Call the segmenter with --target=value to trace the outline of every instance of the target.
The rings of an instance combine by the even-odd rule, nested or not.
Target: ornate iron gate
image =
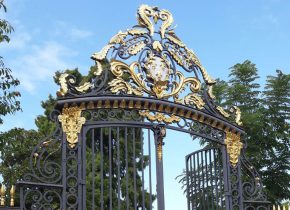
[[[254,168],[243,157],[245,146],[240,137],[245,134],[241,126],[241,114],[237,106],[228,111],[215,104],[212,90],[215,82],[208,74],[192,50],[188,49],[176,35],[172,27],[173,19],[169,11],[143,5],[138,10],[138,25],[126,31],[117,33],[102,50],[92,56],[96,63],[96,68],[92,68],[87,77],[79,83],[74,76],[65,72],[59,78],[60,89],[57,94],[58,98],[52,118],[56,126],[56,132],[40,142],[35,148],[30,158],[31,171],[19,183],[21,191],[21,209],[128,209],[152,209],[155,201],[158,210],[165,209],[163,162],[163,143],[167,129],[188,133],[190,136],[204,139],[211,145],[219,145],[218,147],[206,149],[191,154],[186,157],[186,174],[188,209],[268,209],[269,207],[262,192],[262,184]]]

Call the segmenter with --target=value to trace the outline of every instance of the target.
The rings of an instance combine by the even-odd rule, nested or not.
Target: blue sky
[[[276,68],[290,73],[290,0],[245,0],[241,1],[233,0],[185,0],[142,0],[103,1],[97,0],[78,1],[58,0],[6,0],[8,11],[7,15],[2,13],[0,17],[10,20],[16,31],[11,35],[11,43],[0,45],[0,55],[4,57],[6,66],[11,68],[15,76],[20,79],[21,85],[19,89],[22,93],[21,102],[24,111],[4,118],[4,123],[0,128],[1,132],[17,126],[29,129],[35,128],[34,121],[36,116],[43,113],[40,102],[46,99],[49,94],[55,95],[58,88],[54,83],[52,77],[55,71],[78,67],[84,75],[93,62],[90,58],[91,54],[99,50],[107,43],[110,38],[120,30],[125,30],[136,24],[136,10],[143,3],[167,9],[173,13],[177,34],[189,48],[194,50],[209,73],[215,78],[227,79],[230,67],[239,62],[249,59],[257,65],[261,78],[260,82],[265,81],[266,75],[275,74]]]
[[[136,24],[136,10],[142,3],[153,5],[170,10],[174,16],[177,34],[188,46],[194,50],[209,73],[215,78],[219,77],[225,80],[229,72],[228,68],[239,62],[249,59],[257,65],[262,83],[268,74],[274,74],[276,69],[281,69],[289,73],[290,65],[290,2],[286,0],[258,0],[252,1],[248,0],[240,1],[233,0],[211,1],[186,1],[142,0],[103,1],[89,0],[81,2],[62,0],[39,1],[35,0],[6,0],[8,12],[4,17],[12,23],[15,29],[11,37],[11,41],[8,45],[0,44],[0,55],[4,57],[6,65],[12,69],[14,74],[21,80],[20,90],[22,94],[21,100],[23,112],[5,118],[5,123],[0,130],[6,130],[16,126],[28,128],[34,128],[34,120],[37,115],[42,113],[40,101],[46,99],[48,94],[55,94],[58,87],[54,84],[52,77],[55,71],[78,67],[84,74],[93,63],[90,59],[91,54],[101,49],[118,30],[124,30]]]

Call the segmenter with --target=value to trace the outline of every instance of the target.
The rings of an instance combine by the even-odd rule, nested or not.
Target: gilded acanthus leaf
[[[98,76],[102,74],[103,70],[103,69],[102,65],[100,61],[96,60],[95,63],[96,61],[96,65],[97,69],[94,73],[94,75]]]
[[[128,34],[129,33],[120,31],[119,33],[112,37],[110,41],[109,40],[109,44],[120,44],[124,43],[124,40]]]
[[[165,10],[161,10],[159,16],[162,21],[163,19],[163,22],[160,28],[160,33],[162,38],[164,38],[165,33],[168,28],[172,25],[173,21],[173,17],[171,13],[169,11]]]
[[[139,42],[129,47],[128,50],[129,54],[134,55],[138,54],[146,45],[144,42],[145,41],[140,41],[142,42]]]
[[[215,99],[216,98],[214,94],[213,93],[213,85],[209,85],[208,90],[209,91],[207,91],[209,96],[211,99]]]
[[[87,82],[82,85],[78,87],[75,87],[76,90],[82,93],[86,92],[88,90],[94,86],[89,82]]]
[[[142,35],[147,33],[148,32],[143,29],[135,28],[132,29],[130,29],[128,30],[128,34],[133,35]]]
[[[66,73],[62,73],[64,74],[61,74],[58,80],[59,80],[60,88],[58,92],[57,90],[57,95],[61,96],[65,96],[67,94],[68,90],[67,80],[66,78],[70,75]]]
[[[158,41],[154,41],[152,45],[153,49],[159,51],[160,53],[163,49],[163,48],[160,42]]]
[[[103,48],[102,49],[100,52],[95,53],[90,57],[94,60],[101,61],[102,59],[103,61],[104,57],[105,59],[110,49],[115,45],[112,44],[108,44],[110,45],[107,45]]]
[[[231,112],[235,114],[235,121],[238,125],[242,126],[240,125],[244,125],[243,124],[241,120],[241,113],[240,108],[236,107],[238,106],[233,106],[230,110]]]
[[[175,50],[171,49],[169,49],[169,52],[170,54],[177,63],[178,65],[183,66],[183,62],[179,55],[177,54]]]
[[[139,88],[134,87],[120,78],[117,78],[108,83],[108,85],[112,88],[110,89],[112,93],[125,92],[123,93],[138,95],[138,96],[142,96],[143,94],[142,90]]]
[[[167,34],[166,38],[172,42],[180,47],[185,47],[185,46],[182,41],[175,36],[167,33]]]
[[[180,117],[179,117],[173,114],[169,116],[171,117],[167,117],[162,113],[160,113],[158,112],[154,114],[150,114],[150,111],[148,110],[141,111],[140,109],[139,113],[140,115],[145,117],[150,121],[164,122],[168,124],[171,123],[175,122],[179,122],[181,120]]]
[[[152,22],[151,22],[149,17],[152,17],[154,13],[153,9],[150,6],[146,5],[141,5],[138,11],[138,15],[137,19],[140,26],[142,26],[146,27],[149,31],[150,35],[153,36],[154,34],[154,26]]]
[[[205,104],[203,100],[200,96],[199,96],[195,94],[192,93],[188,94],[188,95],[184,97],[184,104],[187,105],[193,105],[197,107],[199,109],[203,109]]]
[[[216,108],[219,112],[221,114],[225,117],[227,118],[230,117],[230,114],[225,111],[222,107],[218,106]]]

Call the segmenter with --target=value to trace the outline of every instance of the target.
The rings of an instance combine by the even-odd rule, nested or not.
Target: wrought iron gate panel
[[[124,209],[128,210],[140,208],[144,210],[153,209],[152,204],[156,199],[158,210],[165,210],[164,201],[163,156],[163,140],[167,129],[188,133],[194,138],[206,139],[208,143],[221,145],[217,148],[204,149],[186,156],[186,163],[188,209],[212,209],[243,210],[244,208],[257,210],[269,207],[262,191],[263,187],[259,175],[244,157],[246,145],[241,136],[245,133],[242,126],[240,109],[236,106],[226,109],[216,104],[213,89],[216,82],[206,71],[193,51],[188,48],[177,36],[172,28],[173,16],[169,11],[146,5],[141,5],[137,13],[138,25],[115,35],[101,51],[91,55],[96,65],[81,82],[75,76],[65,72],[57,77],[60,88],[52,119],[55,123],[56,131],[37,145],[30,156],[30,172],[20,181],[21,210],[40,209],[82,210],[91,209]],[[147,133],[148,138],[144,140],[143,129]],[[156,180],[156,189],[151,185]],[[146,172],[149,178],[146,182]]]
[[[83,187],[83,209],[93,210],[98,209],[104,210],[105,209],[153,209],[152,205],[157,196],[152,186],[152,179],[157,179],[152,172],[153,163],[151,155],[156,153],[151,148],[154,143],[150,129],[144,129],[132,126],[128,127],[124,126],[89,126],[83,130],[82,162],[83,170],[82,178],[86,184]],[[146,134],[146,142],[144,143],[145,132]]]
[[[187,185],[188,210],[200,210],[211,209],[215,210],[222,209],[228,209],[226,203],[229,200],[226,200],[225,189],[224,190],[225,183],[224,179],[225,175],[223,164],[223,156],[221,148],[206,148],[192,153],[186,156],[186,163]]]

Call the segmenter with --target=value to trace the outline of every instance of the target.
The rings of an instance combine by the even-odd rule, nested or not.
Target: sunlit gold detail
[[[163,142],[157,144],[157,152],[158,160],[161,161],[162,160],[163,152],[163,148],[161,147],[163,147],[162,143]]]
[[[238,163],[241,150],[243,148],[243,144],[240,140],[240,134],[236,134],[232,132],[228,131],[226,131],[226,137],[225,142],[227,149],[227,151],[229,155],[231,164],[235,167],[237,164]]]
[[[100,62],[101,61],[106,58],[107,55],[110,49],[114,46],[113,44],[109,44],[104,47],[103,48],[100,52],[95,53],[90,57],[94,60],[95,60],[97,67],[97,71],[93,73],[97,76],[102,74],[103,70],[102,66]]]
[[[133,109],[134,108],[134,104],[132,100],[130,100],[129,103],[128,108]]]
[[[150,110],[156,110],[156,103],[152,103],[150,107]]]
[[[166,38],[170,40],[172,42],[180,47],[185,47],[185,44],[176,36],[174,32],[170,32],[172,33],[167,33]]]
[[[227,118],[230,117],[230,114],[225,111],[222,107],[218,106],[216,108],[219,112],[221,114],[225,117]]]
[[[4,206],[5,204],[5,192],[6,192],[4,184],[2,184],[0,191],[0,206]]]
[[[163,104],[161,104],[158,108],[159,113],[160,112],[163,112],[164,108],[163,109]]]
[[[105,102],[105,108],[110,108],[111,107],[110,102],[111,101],[107,100]]]
[[[234,106],[229,110],[233,113],[235,113],[235,121],[238,125],[242,126],[240,125],[244,125],[243,124],[241,120],[241,112],[239,107],[235,106]]]
[[[12,185],[11,189],[10,190],[10,207],[14,207],[15,203],[15,192],[16,188],[15,190],[15,185]]]
[[[173,21],[173,17],[172,15],[169,11],[165,10],[161,10],[159,16],[159,17],[163,22],[161,26],[160,25],[160,30],[161,38],[164,38],[165,36],[165,31],[172,25]]]
[[[181,119],[179,117],[174,115],[174,114],[169,117],[167,117],[163,114],[158,112],[154,114],[150,114],[150,111],[149,110],[145,110],[143,111],[139,111],[139,114],[144,117],[145,117],[150,121],[154,121],[167,123],[170,124],[168,123],[179,122]]]
[[[170,106],[166,106],[165,111],[165,112],[170,113],[171,109]]]
[[[175,105],[172,111],[173,114],[176,114],[177,108]]]
[[[185,116],[186,118],[190,118],[192,112],[191,111],[187,111],[186,115]]]
[[[115,108],[119,108],[118,104],[118,100],[114,100],[113,107],[113,108],[117,109]]]
[[[129,33],[127,34],[134,35],[142,35],[147,33],[147,31],[143,29],[135,28],[131,29],[130,28],[127,32]]]
[[[135,108],[140,109],[141,107],[141,101],[137,101],[135,104]]]
[[[129,54],[134,55],[138,54],[146,45],[144,42],[145,41],[140,41],[142,42],[139,42],[129,47],[128,50]]]
[[[97,104],[97,108],[102,108],[102,101],[100,99]]]
[[[124,40],[125,38],[128,34],[128,32],[125,32],[119,31],[118,34],[117,34],[111,38],[111,41],[110,39],[109,44],[106,49],[108,49],[107,51],[108,53],[108,50],[112,47],[108,47],[111,46],[113,44],[120,44],[124,43]]]
[[[67,107],[63,108],[62,113],[58,118],[62,125],[62,128],[65,133],[66,133],[67,143],[68,141],[70,147],[73,148],[75,147],[78,142],[78,135],[80,132],[82,128],[82,126],[85,122],[85,118],[83,117],[81,117],[81,113],[84,108],[85,107],[72,106],[74,107]]]
[[[155,14],[152,8],[147,5],[141,5],[139,8],[138,12],[138,16],[137,19],[140,26],[142,26],[146,27],[149,31],[150,35],[153,36],[154,34],[154,26],[152,22],[150,21],[150,17],[154,17],[156,21],[156,15],[158,14]]]
[[[94,84],[92,84],[88,82],[87,82],[82,85],[78,87],[75,87],[77,91],[84,93],[85,92],[94,86],[92,85]]]
[[[153,49],[154,49],[160,52],[164,49],[163,48],[160,42],[158,41],[154,41],[152,45]]]
[[[149,108],[149,102],[147,101],[146,100],[143,108],[146,110]]]
[[[191,93],[189,94],[188,95],[184,97],[184,104],[189,105],[194,105],[199,109],[203,109],[205,104],[202,98],[196,94]]]
[[[65,96],[67,94],[68,90],[67,80],[65,79],[70,75],[66,73],[62,73],[64,74],[61,74],[58,80],[60,85],[60,89],[57,91],[57,95],[61,96]]]
[[[91,101],[90,101],[87,106],[87,109],[94,109],[95,107],[93,102]]]
[[[132,94],[142,96],[144,92],[155,95],[159,98],[167,98],[178,95],[181,90],[189,83],[190,90],[196,92],[200,90],[201,84],[196,78],[192,77],[185,78],[182,73],[176,71],[176,74],[179,78],[179,83],[176,82],[171,93],[165,93],[165,89],[167,88],[167,83],[164,81],[155,81],[155,84],[151,90],[147,87],[145,83],[140,79],[139,75],[134,72],[135,68],[140,68],[140,63],[134,62],[129,66],[125,63],[119,61],[113,60],[115,61],[111,61],[111,71],[116,77],[116,79],[113,79],[109,84],[111,88],[111,92],[116,93],[122,91],[128,94]],[[126,82],[122,77],[125,72],[129,74],[132,80],[133,84]],[[150,79],[154,76],[150,75]]]
[[[211,99],[215,99],[216,98],[214,94],[213,93],[213,85],[209,85],[208,90],[208,94]]]
[[[126,102],[123,98],[120,104],[120,108],[126,108]]]
[[[184,110],[182,109],[180,109],[178,113],[179,116],[183,117],[184,115]]]

